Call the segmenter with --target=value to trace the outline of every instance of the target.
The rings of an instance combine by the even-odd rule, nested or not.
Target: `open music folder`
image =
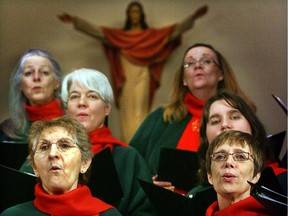
[[[166,189],[155,185],[151,183],[138,179],[138,180],[146,195],[155,209],[159,216],[201,216],[205,215],[206,210],[213,202],[217,200],[217,196],[215,191],[212,186],[208,188],[198,192],[191,198],[182,195]]]
[[[269,211],[272,215],[279,216],[285,216],[287,215],[288,201],[287,196],[284,195],[274,191],[264,186],[258,185],[259,184],[254,184],[248,181],[248,182],[251,186],[251,192],[250,194],[259,202],[264,206],[266,207],[267,211]]]
[[[0,212],[7,208],[17,204],[27,202],[33,200],[34,200],[35,196],[34,195],[34,187],[37,182],[35,176],[31,174],[21,172],[15,169],[8,167],[4,165],[0,165],[0,170],[1,178],[0,176],[1,181],[0,186]]]
[[[114,206],[123,197],[123,193],[113,159],[109,148],[107,148],[94,155],[91,166],[92,166],[91,174],[88,185],[90,189],[93,196],[98,198]],[[34,187],[37,182],[36,177],[32,174],[20,172],[19,170],[4,165],[0,165],[1,182],[0,185],[0,212],[7,208],[17,204],[29,201],[34,200]]]
[[[0,144],[1,151],[0,152],[0,164],[16,169],[19,169],[26,159],[26,158],[28,155],[28,144],[26,143],[14,141],[1,141]]]
[[[91,175],[88,184],[89,187],[93,196],[97,197],[107,203],[112,205],[116,205],[116,203],[120,201],[123,196],[123,192],[120,183],[119,179],[114,162],[110,149],[111,148],[106,148],[94,155],[91,165]]]
[[[170,181],[177,189],[181,189],[187,191],[191,190],[198,182],[197,174],[199,167],[197,152],[176,149],[166,148],[161,148],[159,161],[158,176],[158,181]]]

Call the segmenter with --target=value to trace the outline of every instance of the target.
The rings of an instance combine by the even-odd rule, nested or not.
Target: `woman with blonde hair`
[[[249,103],[251,107],[256,108],[253,102],[244,94],[236,80],[235,75],[231,67],[223,56],[215,49],[211,45],[199,43],[193,45],[186,50],[181,65],[175,75],[170,102],[165,106],[159,108],[153,112],[146,118],[133,137],[130,144],[138,150],[147,161],[150,169],[153,175],[154,184],[173,190],[175,189],[171,182],[157,181],[157,174],[160,151],[163,147],[167,148],[187,150],[197,152],[200,144],[200,138],[199,131],[202,112],[205,102],[219,91],[223,89],[228,89],[242,96]]]

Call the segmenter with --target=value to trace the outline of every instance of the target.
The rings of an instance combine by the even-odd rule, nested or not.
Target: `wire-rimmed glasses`
[[[189,62],[183,64],[183,66],[184,68],[195,67],[198,62],[201,66],[209,66],[213,64],[216,64],[218,66],[217,62],[214,59],[206,57],[204,58],[202,58],[199,60],[198,61],[194,59],[189,61]]]
[[[236,161],[246,161],[250,159],[253,160],[253,156],[248,152],[236,152],[232,153],[222,152],[216,152],[212,154],[211,153],[210,158],[214,161],[227,161],[229,155],[232,155],[233,160]]]
[[[64,152],[66,152],[73,148],[78,148],[78,145],[72,139],[66,138],[62,138],[56,141],[58,142],[51,142],[51,141],[44,139],[42,139],[37,143],[35,153],[45,154],[50,151],[52,145],[55,144],[58,150],[63,153]]]

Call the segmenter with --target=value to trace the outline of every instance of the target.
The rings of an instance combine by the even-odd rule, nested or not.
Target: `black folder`
[[[105,148],[98,153],[94,155],[91,166],[91,175],[88,183],[88,187],[89,187],[93,196],[97,197],[105,202],[115,206],[120,201],[123,196],[123,192],[116,169],[113,158],[111,153],[110,148]]]
[[[270,166],[268,166],[261,172],[261,176],[258,182],[257,181],[257,185],[260,185],[268,188],[276,192],[281,194],[285,194],[283,189],[278,179],[273,170]]]
[[[264,206],[266,207],[267,211],[269,211],[272,215],[279,216],[286,216],[287,212],[288,204],[287,205],[288,200],[287,196],[284,195],[276,192],[264,186],[258,185],[259,184],[254,184],[248,181],[248,182],[251,186],[251,192],[250,194],[259,202]]]
[[[166,148],[161,148],[159,161],[158,176],[158,180],[163,181],[170,181],[177,189],[181,189],[187,191],[191,189],[198,183],[197,174],[199,167],[197,152],[176,149]]]
[[[286,150],[286,154],[282,160],[279,157],[282,149],[286,134],[286,131],[283,131],[275,134],[269,135],[268,134],[267,138],[271,146],[275,157],[277,162],[278,162],[279,166],[287,169],[287,147]]]
[[[12,168],[2,165],[0,165],[1,180],[0,187],[0,212],[7,208],[17,204],[29,201],[34,200],[35,196],[34,195],[34,187],[36,183],[36,177],[31,174],[24,173]]]
[[[14,141],[1,141],[0,146],[1,150],[0,157],[0,164],[5,165],[12,168],[17,169],[19,169],[26,159],[26,158],[28,155],[28,147],[27,143],[23,143]]]
[[[105,149],[94,155],[91,166],[91,174],[88,185],[90,189],[93,196],[97,197],[107,203],[112,205],[116,205],[120,201],[123,196],[122,190],[111,152],[109,148],[105,148]],[[36,178],[33,174],[25,173],[19,171],[15,169],[8,167],[4,165],[0,165],[1,180],[0,187],[0,211],[17,204],[29,201],[34,200],[34,187],[36,183]]]
[[[191,198],[182,195],[166,189],[155,185],[151,183],[138,179],[138,180],[146,195],[150,201],[154,208],[157,213],[161,216],[201,216],[205,215],[206,210],[213,202],[217,200],[216,192],[212,186],[208,188],[198,192]]]

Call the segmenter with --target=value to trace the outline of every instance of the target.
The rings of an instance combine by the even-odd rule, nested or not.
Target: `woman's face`
[[[206,134],[208,142],[211,143],[211,142],[215,137],[221,133],[226,130],[236,130],[252,134],[252,131],[249,123],[245,117],[240,113],[240,111],[232,107],[223,99],[221,100],[216,101],[210,106],[209,116],[206,127]]]
[[[183,82],[184,86],[187,86],[192,94],[197,91],[205,89],[210,92],[214,92],[213,95],[217,90],[217,86],[219,81],[223,80],[223,76],[222,72],[218,66],[216,55],[212,50],[206,47],[194,47],[187,52],[184,59],[184,64],[191,64],[190,66],[184,69]],[[207,60],[211,62],[211,64],[207,64]],[[191,63],[196,61],[196,62],[193,66]]]
[[[253,160],[249,155],[249,159],[245,161],[234,161],[232,155],[229,155],[226,161],[215,161],[211,160],[211,174],[208,174],[208,180],[213,186],[218,195],[218,199],[219,201],[219,196],[230,200],[237,201],[246,198],[250,195],[250,185],[246,182],[249,181],[255,183],[259,180],[260,176],[260,172],[253,178],[254,170],[254,164]],[[218,152],[228,153],[243,152],[247,152],[253,155],[250,148],[247,144],[244,146],[225,143],[219,146],[214,149],[213,153]]]
[[[69,93],[67,107],[67,114],[72,117],[76,119],[82,123],[87,131],[89,132],[102,127],[104,125],[105,117],[109,115],[112,106],[108,106],[96,92],[83,87],[76,82],[73,82],[69,90]]]
[[[141,11],[140,7],[136,5],[134,5],[130,7],[129,12],[129,17],[131,21],[132,25],[138,25],[140,23]]]
[[[60,87],[59,81],[56,78],[55,74],[52,70],[51,64],[50,64],[49,60],[43,57],[39,56],[32,56],[27,58],[24,64],[20,85],[21,90],[24,94],[28,100],[29,104],[32,106],[37,106],[45,104],[53,100],[54,98],[54,91]]]
[[[43,188],[47,193],[52,195],[61,194],[71,191],[77,187],[79,174],[81,171],[85,173],[89,166],[92,161],[82,161],[80,149],[78,147],[74,142],[71,142],[72,136],[62,127],[56,126],[47,129],[43,131],[39,138],[36,149],[34,157],[34,163],[33,167],[35,175],[41,179],[42,184]],[[74,147],[69,148],[62,146],[64,150],[60,151],[61,147],[59,144],[58,147],[55,143],[59,142],[60,139],[64,143],[69,143]]]

